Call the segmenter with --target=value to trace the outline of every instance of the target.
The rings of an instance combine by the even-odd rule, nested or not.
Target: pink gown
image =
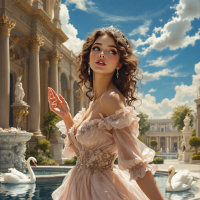
[[[74,125],[79,121],[86,111],[85,107],[76,114],[73,120],[75,124],[68,130],[68,132],[77,149],[77,161],[75,166],[70,170],[60,186],[52,193],[52,198],[55,200],[145,200],[149,199],[143,192],[138,185],[136,181],[138,177],[143,178],[148,170],[154,175],[158,167],[153,164],[147,164],[154,159],[155,152],[137,139],[139,132],[139,125],[138,123],[140,119],[133,107],[127,106],[127,107],[117,110],[112,115],[105,117],[100,113],[101,118],[88,121],[85,121],[78,127],[76,135],[74,135]],[[63,150],[63,154],[69,159],[73,158],[76,155],[72,148],[70,147],[68,137],[65,137],[65,147]],[[56,125],[62,133],[66,133],[66,127],[63,120],[56,124]],[[118,157],[118,169],[113,165],[115,158]],[[107,130],[112,130],[112,134]]]

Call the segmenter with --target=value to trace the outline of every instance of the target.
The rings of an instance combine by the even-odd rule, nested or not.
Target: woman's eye
[[[96,50],[101,50],[97,47],[93,47],[92,49],[95,50],[98,49]]]
[[[115,55],[117,53],[113,50],[108,51]]]

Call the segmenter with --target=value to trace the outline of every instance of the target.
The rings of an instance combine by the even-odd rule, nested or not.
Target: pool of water
[[[165,154],[167,155],[162,154],[158,154],[157,157],[160,157],[166,159],[177,159],[176,155],[172,154]]]
[[[52,192],[58,187],[60,186],[61,182],[57,182],[55,183],[47,182],[49,183],[45,183],[25,184],[18,185],[10,184],[1,184],[0,182],[0,199],[3,200],[27,200],[25,199],[34,200],[48,200],[52,199],[51,196]],[[159,174],[155,174],[154,176],[162,192],[167,200],[188,200],[194,198],[196,193],[199,191],[198,187],[194,186],[188,190],[181,192],[165,192],[165,184],[167,180],[168,176]]]
[[[34,170],[34,174],[37,175],[48,175],[63,174],[68,174],[66,173],[70,170],[62,171],[52,171],[38,170]],[[29,175],[29,171],[26,171],[25,174]]]

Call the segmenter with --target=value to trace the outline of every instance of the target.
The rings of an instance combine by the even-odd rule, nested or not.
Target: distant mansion
[[[181,141],[182,137],[182,133],[177,131],[177,130],[176,126],[174,129],[173,124],[173,123],[171,119],[150,119],[146,120],[150,123],[150,129],[145,134],[144,139],[147,145],[150,146],[150,141],[152,140],[156,140],[158,143],[156,150],[160,150],[162,147],[163,152],[165,152],[168,147],[170,153],[171,152],[176,152],[180,147],[179,142]]]

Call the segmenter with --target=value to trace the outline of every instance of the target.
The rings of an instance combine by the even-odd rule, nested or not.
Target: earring
[[[118,80],[119,75],[118,68],[117,70],[117,74],[116,75]]]
[[[88,63],[88,75],[90,75],[90,65]]]

